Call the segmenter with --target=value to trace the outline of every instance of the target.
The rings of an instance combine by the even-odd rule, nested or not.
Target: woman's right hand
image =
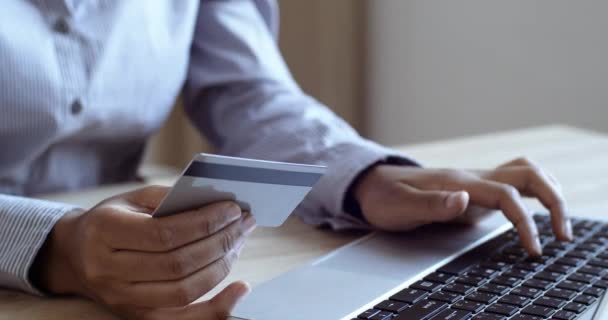
[[[255,227],[255,220],[251,215],[243,213],[235,202],[219,202],[194,210],[162,218],[152,218],[151,214],[169,190],[165,187],[151,186],[108,199],[88,211],[68,213],[56,224],[46,244],[36,261],[40,287],[54,294],[73,294],[85,296],[107,306],[116,313],[129,319],[225,319],[238,301],[249,290],[246,284],[237,282],[230,285],[210,301],[190,304],[218,285],[229,273],[247,237]]]

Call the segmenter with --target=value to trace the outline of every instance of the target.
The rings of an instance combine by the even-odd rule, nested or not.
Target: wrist
[[[70,262],[71,252],[73,252],[73,242],[70,237],[76,229],[78,218],[83,212],[82,210],[74,210],[65,214],[55,225],[49,234],[46,240],[35,259],[31,269],[30,276],[34,285],[45,293],[62,295],[67,294],[75,294],[80,291]]]

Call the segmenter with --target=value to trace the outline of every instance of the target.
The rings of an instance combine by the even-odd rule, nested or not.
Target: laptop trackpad
[[[421,273],[451,257],[507,223],[501,215],[495,214],[475,226],[449,225],[436,225],[424,227],[414,231],[402,234],[377,233],[365,240],[337,250],[321,259],[296,269],[255,287],[252,293],[239,304],[233,314],[239,318],[257,320],[277,320],[340,319],[396,288],[404,286],[418,279]]]

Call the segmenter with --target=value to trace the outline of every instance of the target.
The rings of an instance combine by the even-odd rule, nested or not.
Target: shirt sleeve
[[[0,194],[0,287],[19,290],[34,294],[41,294],[31,283],[28,275],[33,262],[36,256],[56,222],[66,213],[77,208],[69,205]]]
[[[194,125],[207,137],[220,153],[238,156],[272,160],[327,165],[329,169],[327,174],[320,180],[296,211],[306,222],[313,224],[327,224],[336,229],[367,226],[364,221],[343,211],[343,202],[346,191],[359,172],[390,155],[399,156],[397,152],[363,138],[344,121],[319,102],[302,92],[292,77],[277,47],[276,34],[278,17],[276,3],[272,1],[202,1],[192,45],[188,78],[185,87],[185,108]]]

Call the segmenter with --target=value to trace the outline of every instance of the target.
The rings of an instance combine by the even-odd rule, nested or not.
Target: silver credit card
[[[245,211],[251,212],[259,226],[278,227],[283,223],[326,171],[326,167],[222,156],[201,153],[195,156],[153,214],[154,217],[161,217],[199,208],[210,203],[227,200],[235,201]]]

